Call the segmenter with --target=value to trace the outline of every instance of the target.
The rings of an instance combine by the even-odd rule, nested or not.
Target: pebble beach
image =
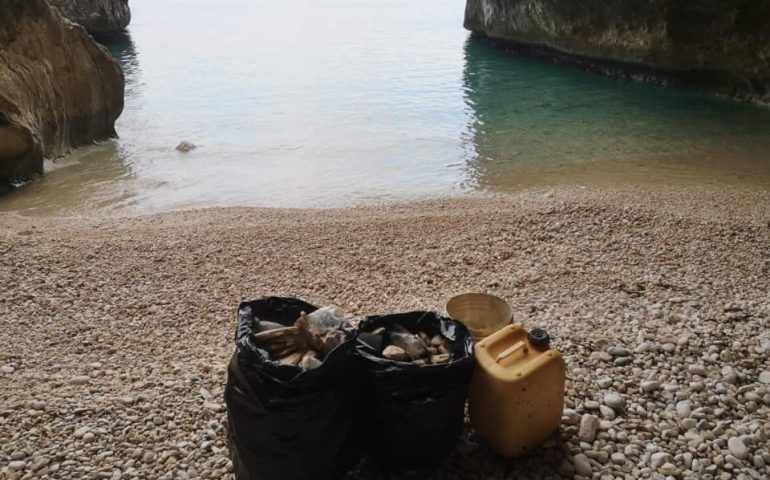
[[[647,190],[629,187],[603,190],[572,188],[330,210],[235,208],[182,211],[143,216],[55,218],[0,214],[0,478],[188,479],[233,477],[226,442],[226,415],[223,394],[239,302],[265,295],[295,296],[316,305],[337,304],[354,320],[368,314],[423,310],[441,310],[449,296],[469,291],[491,292],[512,302],[515,322],[547,329],[567,363],[566,407],[559,432],[524,458],[506,460],[493,455],[468,425],[453,454],[431,469],[389,477],[362,463],[347,478],[369,480],[390,478],[500,480],[517,478],[638,479],[764,479],[770,472],[770,191],[706,187]]]

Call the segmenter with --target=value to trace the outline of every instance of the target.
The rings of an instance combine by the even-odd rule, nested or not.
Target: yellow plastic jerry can
[[[545,330],[534,329],[528,333],[520,325],[508,325],[475,345],[476,368],[473,375],[469,392],[469,411],[472,423],[480,437],[501,455],[511,457],[522,455],[552,434],[559,426],[564,406],[566,368],[564,360],[558,351],[549,348],[550,338]]]

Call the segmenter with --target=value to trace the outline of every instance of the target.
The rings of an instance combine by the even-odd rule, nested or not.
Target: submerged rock
[[[194,144],[186,141],[183,141],[175,147],[176,150],[183,153],[187,153],[197,148],[198,147]]]
[[[519,52],[556,58],[607,74],[668,85],[689,87],[740,99],[766,103],[770,102],[770,36],[766,33],[770,23],[770,3],[757,1],[731,2],[705,2],[701,0],[652,0],[645,2],[630,0],[467,0],[464,25],[467,29],[505,43]]]
[[[108,35],[121,32],[130,24],[131,16],[128,0],[48,0],[51,5],[57,7],[66,18],[85,27],[88,32],[95,35]]]
[[[44,157],[55,157],[67,152],[70,148],[84,145],[115,135],[114,123],[123,109],[124,80],[120,67],[105,49],[96,43],[81,27],[66,20],[43,0],[0,0],[0,184],[28,179],[42,172]]]

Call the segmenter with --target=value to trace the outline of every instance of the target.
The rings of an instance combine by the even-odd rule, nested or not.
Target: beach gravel
[[[402,478],[441,479],[568,478],[624,479],[647,478],[761,479],[770,476],[770,361],[770,195],[766,192],[684,188],[672,191],[558,189],[499,197],[476,197],[335,210],[215,209],[118,218],[95,215],[77,218],[0,217],[0,478],[190,479],[231,477],[223,396],[238,302],[264,295],[292,295],[318,305],[337,304],[353,317],[418,309],[441,310],[451,294],[484,290],[510,300],[518,323],[547,329],[567,362],[566,410],[560,430],[526,457],[509,461],[493,455],[468,425],[453,454],[440,464]],[[349,478],[388,479],[364,462]]]

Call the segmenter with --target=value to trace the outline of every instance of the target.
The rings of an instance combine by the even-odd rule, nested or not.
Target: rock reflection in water
[[[119,204],[129,204],[137,185],[131,182],[133,175],[130,165],[125,160],[127,153],[119,138],[105,141],[97,145],[77,149],[63,158],[46,161],[44,165],[45,175],[35,180],[3,193],[0,205],[0,212],[16,212],[27,215],[63,215],[93,211],[109,211],[112,206]],[[138,94],[141,73],[134,43],[128,33],[110,38],[105,45],[122,66],[126,82],[125,94],[128,98]],[[127,102],[122,117],[117,120],[116,129],[120,135],[122,119],[126,117],[126,109],[135,108],[136,102]]]
[[[104,42],[104,45],[118,62],[121,66],[125,76],[127,95],[130,95],[131,87],[133,87],[139,82],[139,78],[141,73],[136,48],[133,40],[128,32],[123,32],[122,34],[115,36]]]
[[[542,61],[517,57],[498,50],[479,38],[472,37],[465,43],[464,89],[465,101],[473,113],[470,128],[477,155],[468,164],[468,174],[479,188],[493,190],[566,184],[717,183],[723,182],[765,186],[770,182],[770,110],[716,98],[602,77]]]

